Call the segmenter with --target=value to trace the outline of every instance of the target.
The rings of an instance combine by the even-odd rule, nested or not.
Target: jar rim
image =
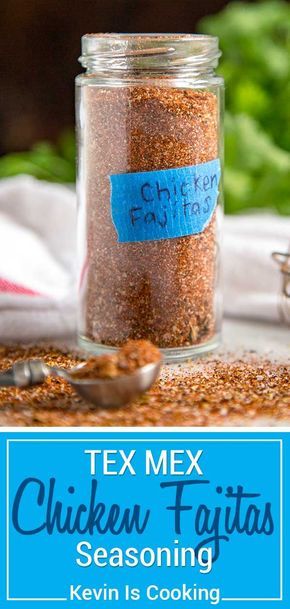
[[[155,38],[166,39],[170,38],[175,39],[194,39],[199,38],[206,39],[217,39],[217,37],[208,34],[184,33],[169,32],[163,33],[153,32],[145,33],[147,32],[136,33],[114,32],[100,32],[96,33],[87,33],[82,36],[82,39],[89,38],[95,38],[99,39],[104,38],[116,39],[123,38],[133,39],[140,38]]]
[[[218,43],[218,37],[204,34],[160,33],[90,33],[82,36],[82,54],[79,60],[83,67],[90,69],[98,69],[111,68],[117,70],[123,70],[129,67],[142,70],[149,69],[174,69],[179,68],[184,69],[189,67],[196,68],[212,69],[216,67],[221,54]]]

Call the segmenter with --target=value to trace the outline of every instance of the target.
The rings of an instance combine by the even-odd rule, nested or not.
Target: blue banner
[[[290,435],[286,433],[246,433],[98,432],[37,432],[31,433],[1,433],[1,576],[0,607],[53,607],[56,602],[64,606],[83,601],[102,608],[123,606],[167,608],[223,606],[227,609],[235,607],[290,607],[288,554],[289,530],[287,515],[289,508],[289,481],[282,474],[290,459]]]
[[[206,163],[185,167],[155,171],[118,174],[110,175],[111,189],[111,207],[112,219],[118,235],[118,242],[133,242],[166,239],[201,233],[209,223],[217,203],[220,174],[220,163],[217,159]]]

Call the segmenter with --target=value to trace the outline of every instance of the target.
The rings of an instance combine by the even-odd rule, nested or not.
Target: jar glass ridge
[[[110,351],[130,338],[148,338],[162,349],[167,360],[185,359],[215,348],[219,342],[221,321],[220,260],[220,224],[222,204],[222,177],[217,191],[217,176],[223,160],[222,116],[223,106],[223,81],[214,72],[220,54],[217,37],[182,34],[90,34],[82,37],[82,54],[80,60],[87,71],[76,78],[76,107],[78,150],[78,186],[79,312],[78,316],[79,340],[82,347],[95,353]],[[120,225],[136,207],[133,230]],[[149,185],[141,198],[140,178],[143,174]],[[123,240],[125,228],[130,236]]]

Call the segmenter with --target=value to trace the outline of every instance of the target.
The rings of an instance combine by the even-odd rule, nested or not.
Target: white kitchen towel
[[[237,216],[226,216],[224,222],[223,247],[223,272],[224,294],[224,309],[227,316],[276,322],[281,320],[281,310],[282,278],[279,267],[272,258],[272,252],[278,251],[287,254],[290,242],[290,218],[267,213],[255,213]]]
[[[75,267],[76,237],[76,202],[74,189],[61,185],[46,183],[27,176],[20,176],[15,178],[0,180],[0,341],[16,340],[21,341],[31,341],[48,338],[68,337],[74,334],[76,322]]]
[[[74,336],[76,329],[76,197],[73,189],[62,185],[46,183],[26,175],[0,181],[0,341],[29,341]],[[225,217],[223,236],[224,280],[224,305],[226,315],[275,321],[279,320],[279,300],[281,281],[279,270],[271,258],[271,251],[287,251],[290,239],[290,219],[266,214]]]

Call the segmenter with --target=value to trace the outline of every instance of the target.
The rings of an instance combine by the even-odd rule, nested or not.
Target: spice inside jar
[[[81,240],[80,331],[81,345],[97,352],[121,345],[128,339],[148,339],[165,351],[167,357],[180,358],[211,348],[218,342],[220,317],[218,287],[218,266],[219,210],[218,203],[220,142],[220,107],[219,98],[220,78],[200,75],[200,60],[208,53],[208,62],[214,63],[218,55],[216,39],[210,37],[178,36],[172,41],[171,36],[157,36],[127,37],[90,35],[84,38],[84,50],[120,43],[120,51],[114,48],[116,67],[112,71],[112,81],[95,73],[96,67],[77,79],[79,104],[79,185]],[[131,56],[123,48],[125,37],[132,50]],[[87,67],[97,52],[85,55]],[[198,73],[191,68],[195,61],[198,65]],[[159,54],[160,44],[166,51]],[[148,52],[156,47],[156,55]],[[137,52],[143,49],[142,58]]]

